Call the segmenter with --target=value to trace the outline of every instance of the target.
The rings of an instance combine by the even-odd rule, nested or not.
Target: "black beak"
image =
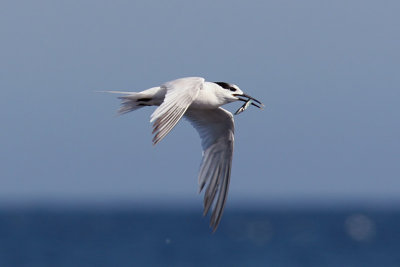
[[[263,103],[262,103],[258,100],[248,95],[243,93],[244,94],[233,94],[234,97],[235,95],[238,99],[239,100],[245,102],[250,101],[248,100],[253,100],[254,102],[251,102],[251,105],[253,105],[261,109],[263,109],[264,105]],[[257,102],[259,104],[256,104]],[[255,101],[256,103],[254,103]],[[243,98],[244,97],[246,98]]]

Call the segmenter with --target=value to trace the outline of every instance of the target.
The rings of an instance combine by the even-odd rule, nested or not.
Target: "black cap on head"
[[[230,84],[225,82],[215,82],[213,83],[217,84],[223,88],[231,91],[236,91],[237,89]]]

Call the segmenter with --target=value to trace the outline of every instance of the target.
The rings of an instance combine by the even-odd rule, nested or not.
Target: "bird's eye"
[[[229,90],[232,91],[236,91],[236,89],[232,87],[230,87]]]

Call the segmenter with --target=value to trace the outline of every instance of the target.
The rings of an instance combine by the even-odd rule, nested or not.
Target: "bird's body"
[[[170,81],[158,87],[154,87],[140,92],[130,92],[110,91],[108,92],[124,94],[121,98],[123,103],[118,113],[123,114],[145,106],[160,106],[152,113],[150,122],[153,122],[154,145],[163,139],[184,115],[198,132],[202,140],[203,154],[203,159],[200,167],[199,178],[200,192],[208,183],[204,198],[204,216],[213,205],[213,210],[210,225],[215,231],[220,221],[226,200],[229,185],[234,141],[234,125],[233,114],[220,107],[225,104],[240,100],[246,102],[241,111],[245,110],[250,104],[262,108],[261,102],[245,94],[235,85],[222,82],[208,82],[199,77],[189,77]],[[259,104],[250,102],[253,100]]]
[[[160,106],[163,102],[167,91],[168,85],[174,84],[174,87],[183,88],[192,88],[192,86],[199,86],[198,94],[194,98],[190,106],[191,108],[200,109],[215,109],[225,104],[238,100],[236,99],[229,98],[220,92],[221,86],[215,83],[206,81],[202,78],[196,77],[190,77],[188,78],[184,78],[168,82],[161,86],[148,89],[138,93],[130,92],[110,91],[113,93],[119,93],[127,95],[120,98],[124,100],[123,107],[118,111],[122,114],[133,110],[129,110],[145,106]]]

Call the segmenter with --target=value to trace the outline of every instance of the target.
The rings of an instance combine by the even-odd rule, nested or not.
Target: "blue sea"
[[[287,208],[227,209],[218,230],[214,233],[208,228],[208,218],[203,218],[199,212],[188,209],[167,209],[87,208],[4,208],[0,210],[0,267],[17,266],[170,266],[280,266],[290,267],[305,266],[366,267],[371,266],[382,267],[400,266],[400,210],[376,209],[316,209]]]

